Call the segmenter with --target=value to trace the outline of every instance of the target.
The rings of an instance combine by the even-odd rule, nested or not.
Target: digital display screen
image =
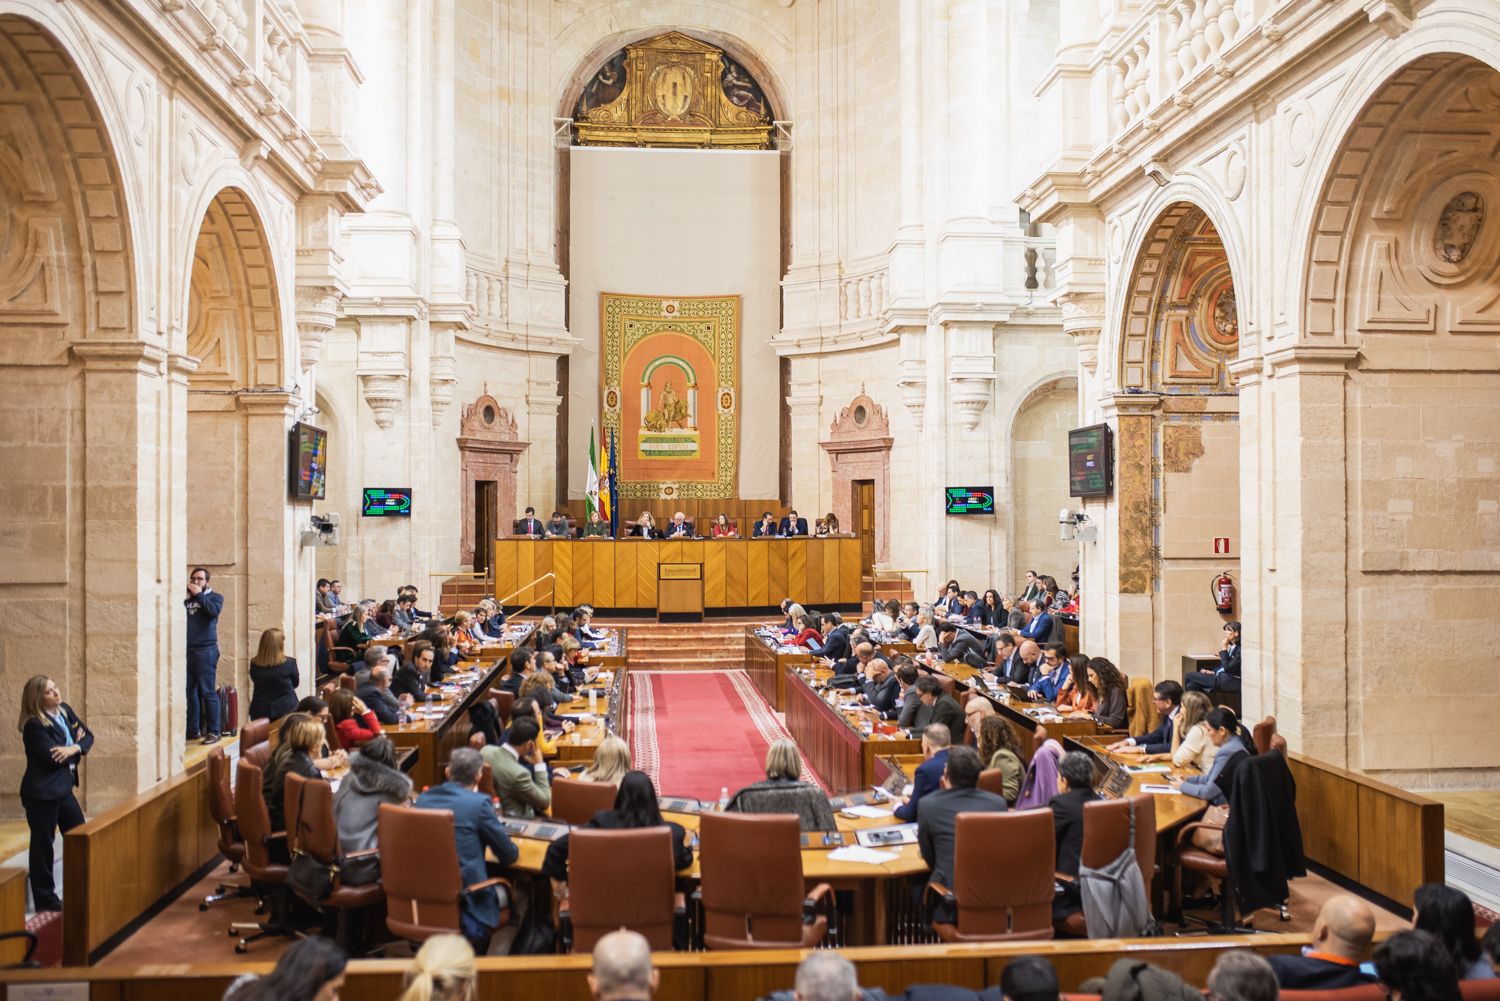
[[[410,488],[375,488],[367,487],[363,489],[362,516],[369,517],[407,516],[411,514],[412,493]]]
[[[1069,497],[1109,497],[1112,486],[1112,432],[1106,424],[1100,424],[1069,431],[1068,455],[1069,467]]]
[[[323,430],[300,422],[293,425],[289,433],[289,491],[293,499],[326,499],[327,446],[327,433]]]
[[[948,515],[995,514],[995,494],[993,485],[979,487],[946,487],[945,492],[945,508]]]

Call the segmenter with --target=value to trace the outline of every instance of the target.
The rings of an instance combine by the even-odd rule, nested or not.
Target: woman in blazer
[[[737,527],[729,521],[726,514],[721,513],[712,525],[711,538],[738,538]]]
[[[86,820],[73,792],[78,784],[78,761],[92,748],[94,736],[62,698],[53,680],[40,675],[30,678],[23,687],[18,727],[23,737],[27,763],[19,789],[30,832],[29,877],[36,911],[61,911],[61,902],[55,892],[53,842],[58,827],[65,833]]]
[[[1208,714],[1206,721],[1210,741],[1218,750],[1209,771],[1203,776],[1170,779],[1170,784],[1184,794],[1207,800],[1212,805],[1223,805],[1227,803],[1228,779],[1224,776],[1227,768],[1249,755],[1242,741],[1237,739],[1239,727],[1238,719],[1232,711],[1224,707],[1217,707]]]
[[[353,750],[380,736],[382,732],[380,723],[373,712],[349,689],[339,688],[330,695],[327,701],[335,726],[335,731],[343,750]]]
[[[297,661],[285,655],[283,631],[275,626],[263,631],[259,641],[258,650],[250,665],[251,697],[249,705],[249,718],[275,721],[295,710],[299,697],[296,690],[300,680]]]

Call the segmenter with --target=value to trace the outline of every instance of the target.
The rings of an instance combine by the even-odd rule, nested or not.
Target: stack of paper
[[[826,856],[832,861],[845,862],[853,862],[869,864],[881,864],[899,859],[900,855],[896,852],[854,846],[835,849]]]

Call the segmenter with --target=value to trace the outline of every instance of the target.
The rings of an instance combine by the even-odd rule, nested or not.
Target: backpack
[[[1136,819],[1134,801],[1127,801],[1129,805],[1129,834],[1125,849],[1114,860],[1099,868],[1080,866],[1078,879],[1087,930],[1091,939],[1141,936],[1149,932],[1152,922],[1146,889],[1134,847]]]

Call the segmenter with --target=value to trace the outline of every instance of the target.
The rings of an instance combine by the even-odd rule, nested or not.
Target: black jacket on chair
[[[27,719],[23,727],[23,741],[27,762],[19,793],[24,799],[50,801],[65,799],[79,783],[77,765],[81,758],[89,753],[94,743],[94,736],[65,702],[59,706],[59,714],[82,753],[60,763],[53,760],[51,752],[54,748],[67,746],[68,742],[57,725],[48,725],[35,717]]]
[[[1234,892],[1242,913],[1283,903],[1289,896],[1288,879],[1306,874],[1302,836],[1296,810],[1295,783],[1282,753],[1273,751],[1243,759],[1228,778],[1229,819],[1225,827],[1224,848]]]

